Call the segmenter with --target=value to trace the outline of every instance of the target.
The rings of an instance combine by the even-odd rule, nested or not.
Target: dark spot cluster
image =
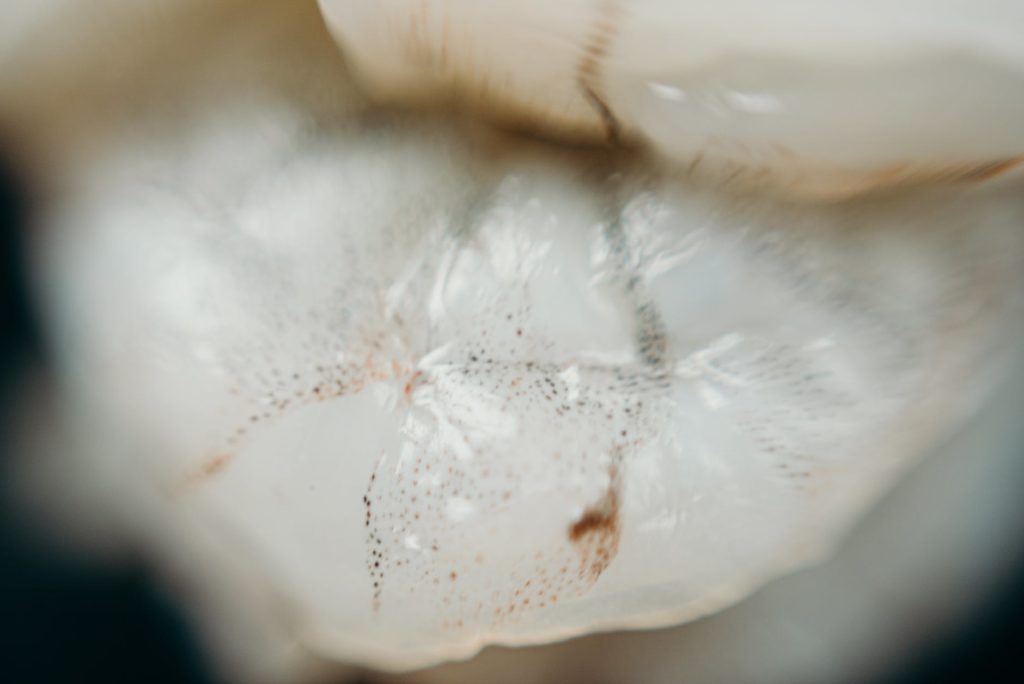
[[[803,490],[813,487],[815,465],[832,455],[837,437],[853,439],[871,409],[860,405],[856,396],[847,391],[833,372],[796,348],[780,344],[751,344],[742,351],[720,357],[712,363],[714,371],[724,376],[744,378],[743,397],[736,409],[735,424],[747,437],[753,447],[770,458],[780,478],[793,487]]]
[[[414,384],[417,379],[410,367],[409,355],[395,329],[384,322],[373,328],[353,328],[347,316],[330,317],[320,313],[308,312],[287,315],[274,312],[269,318],[267,333],[243,347],[226,353],[222,368],[239,403],[248,408],[246,417],[222,439],[219,449],[198,468],[190,480],[200,481],[223,470],[253,431],[303,406],[357,393],[372,383],[393,380]],[[295,358],[304,360],[301,366],[295,365]],[[333,337],[328,332],[332,328],[336,331]]]
[[[515,305],[511,310],[499,308],[465,335],[433,367],[423,368],[410,397],[401,453],[382,455],[365,495],[367,563],[378,611],[411,600],[431,605],[443,628],[485,627],[521,617],[583,595],[615,559],[622,530],[623,474],[631,454],[657,432],[668,379],[642,361],[628,367],[537,360],[559,356],[557,346],[537,333],[528,305]],[[479,530],[489,521],[513,519],[533,481],[571,482],[602,475],[607,485],[584,503],[585,511],[575,519],[568,514],[543,522],[544,530],[519,529],[507,544]],[[520,294],[512,302],[528,300]]]

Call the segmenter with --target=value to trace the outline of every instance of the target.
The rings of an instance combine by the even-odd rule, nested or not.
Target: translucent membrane
[[[146,490],[163,517],[193,519],[282,593],[298,616],[305,642],[334,656],[389,668],[418,666],[471,653],[486,643],[536,643],[600,629],[668,625],[718,609],[774,575],[815,558],[886,483],[966,408],[983,383],[1020,263],[1019,235],[1003,228],[1021,219],[1020,201],[1008,197],[918,198],[815,208],[695,189],[625,168],[614,174],[542,157],[487,163],[442,130],[409,124],[396,130],[332,133],[239,190],[229,222],[185,204],[160,181],[108,176],[75,213],[76,230],[55,247],[62,334],[95,430],[116,435],[103,476]],[[216,157],[248,135],[244,116],[234,115],[235,131],[217,130],[218,147],[197,142],[188,158],[154,170],[158,179],[213,172],[229,185],[234,164]]]
[[[989,188],[811,205],[687,182],[677,167],[662,168],[615,153],[571,152],[488,134],[465,122],[370,108],[354,90],[315,13],[281,2],[220,8],[198,1],[176,26],[162,14],[130,44],[148,58],[103,61],[120,41],[97,40],[100,50],[23,102],[35,131],[57,121],[54,197],[34,235],[44,307],[69,417],[78,428],[43,491],[56,505],[87,499],[77,518],[96,513],[182,583],[223,640],[259,644],[254,625],[273,624],[273,643],[385,669],[411,668],[471,654],[486,643],[533,644],[598,630],[675,624],[721,608],[781,573],[817,559],[905,467],[957,424],[984,390],[1018,331],[1024,202],[1017,188]],[[98,98],[45,106],[84,70]],[[181,58],[184,35],[206,47]]]

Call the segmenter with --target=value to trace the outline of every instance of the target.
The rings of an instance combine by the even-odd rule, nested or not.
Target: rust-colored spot
[[[414,388],[417,382],[422,375],[422,371],[416,371],[412,376],[407,382],[404,387],[404,395],[407,400],[410,399]]]
[[[616,512],[605,510],[603,507],[599,509],[594,508],[588,509],[569,529],[569,539],[574,542],[579,542],[589,535],[606,533],[614,531],[617,525]]]
[[[621,534],[620,490],[621,486],[617,465],[609,467],[609,487],[599,501],[587,508],[581,516],[569,528],[567,534],[569,540],[575,547],[580,557],[579,578],[595,581],[611,563],[617,555]]]
[[[613,488],[609,487],[607,492],[598,503],[587,509],[582,516],[569,527],[569,541],[575,544],[582,542],[590,536],[602,536],[618,530],[618,497]]]
[[[186,475],[186,485],[196,485],[215,476],[225,468],[234,457],[234,453],[222,452],[214,455],[208,458],[197,467]]]

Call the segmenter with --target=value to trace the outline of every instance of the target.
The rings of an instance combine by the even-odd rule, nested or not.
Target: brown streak
[[[1004,173],[1010,171],[1024,163],[1024,157],[1016,157],[979,166],[967,171],[960,176],[960,180],[976,182],[986,181]]]
[[[621,13],[620,3],[615,0],[606,0],[598,7],[601,14],[593,24],[591,34],[584,45],[582,58],[577,69],[577,84],[586,99],[594,109],[602,122],[608,142],[617,146],[621,140],[621,128],[611,109],[602,97],[600,84],[603,62],[607,56],[616,32],[616,21]]]
[[[609,483],[607,491],[600,500],[586,510],[581,517],[569,527],[567,536],[576,548],[580,562],[578,576],[591,582],[596,581],[617,555],[621,536],[620,485],[618,466],[614,464],[609,467]]]
[[[614,530],[617,525],[616,515],[614,511],[588,509],[579,520],[578,520],[570,527],[569,534],[569,539],[574,542],[580,541],[584,536],[596,532],[610,532]]]

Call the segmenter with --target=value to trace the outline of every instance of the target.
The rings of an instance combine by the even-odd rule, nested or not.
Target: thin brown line
[[[618,145],[621,139],[621,129],[618,121],[601,93],[601,85],[603,65],[617,30],[617,22],[621,14],[621,3],[617,0],[600,0],[598,7],[599,15],[593,24],[591,33],[583,47],[583,55],[577,70],[577,84],[586,99],[595,110],[602,122],[608,142]]]
[[[1024,157],[1017,157],[987,164],[971,169],[960,176],[960,180],[971,181],[985,181],[995,177],[1003,173],[1010,171],[1024,163]]]

